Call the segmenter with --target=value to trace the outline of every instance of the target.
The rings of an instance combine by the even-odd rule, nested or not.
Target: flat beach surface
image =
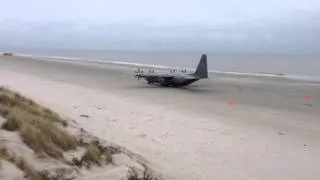
[[[21,57],[0,57],[0,84],[13,88],[30,97],[71,118],[87,130],[99,137],[123,146],[143,156],[151,166],[168,179],[246,180],[250,179],[269,180],[287,180],[317,179],[320,175],[320,85],[315,83],[273,78],[233,76],[210,74],[210,79],[200,81],[187,88],[165,88],[146,84],[143,80],[139,81],[133,78],[133,69],[102,64],[86,63],[70,63],[35,60]],[[89,115],[89,118],[82,118],[81,114]]]

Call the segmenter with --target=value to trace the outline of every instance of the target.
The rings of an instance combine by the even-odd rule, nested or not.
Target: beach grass
[[[23,172],[25,173],[25,178],[31,180],[46,180],[42,176],[38,171],[34,169],[34,167],[27,162],[23,157],[19,156],[12,152],[11,152],[6,148],[2,146],[1,148],[0,146],[0,159],[5,160],[13,164]]]
[[[138,171],[132,168],[132,170],[131,168],[127,175],[127,179],[130,180],[160,180],[160,179],[154,176],[148,168],[145,168],[142,174],[142,175],[143,176],[139,175]]]
[[[48,155],[54,158],[63,158],[63,152],[76,149],[78,143],[77,138],[68,133],[59,126],[59,124],[67,127],[67,122],[60,117],[54,112],[48,109],[41,106],[32,100],[24,97],[19,94],[8,89],[4,87],[0,87],[0,115],[7,120],[1,125],[2,129],[9,131],[18,131],[24,143],[36,152],[36,153]]]
[[[93,164],[100,166],[102,165],[102,161],[101,163],[102,158],[102,154],[98,148],[94,145],[90,144],[87,148],[86,146],[86,151],[82,157],[81,160],[82,162],[88,164],[88,165]]]
[[[81,167],[101,166],[113,163],[112,154],[119,152],[119,149],[110,146],[102,146],[100,141],[93,141],[89,143],[83,143],[81,138],[72,135],[62,128],[68,126],[67,121],[63,119],[56,113],[49,109],[44,107],[32,100],[23,96],[19,93],[11,90],[3,86],[0,86],[0,116],[6,120],[0,125],[2,130],[16,132],[19,134],[24,144],[33,150],[40,157],[44,157],[48,156],[65,162],[63,153],[70,150],[75,150],[79,147],[85,147],[85,152],[80,159],[74,158],[70,164],[71,165]],[[16,154],[3,146],[0,141],[0,171],[1,169],[1,161],[8,161],[24,172],[26,179],[39,180],[52,180],[45,173],[39,172],[22,157]],[[130,171],[127,177],[128,180],[158,180],[149,171],[145,170],[140,178],[136,171]]]

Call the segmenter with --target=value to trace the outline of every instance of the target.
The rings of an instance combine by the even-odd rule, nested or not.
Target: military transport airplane
[[[207,79],[208,77],[207,62],[207,57],[204,53],[201,57],[199,62],[197,68],[194,73],[187,73],[189,74],[181,73],[176,73],[172,71],[169,73],[155,73],[154,70],[153,70],[148,73],[143,73],[143,71],[138,70],[136,75],[135,76],[138,80],[142,78],[146,80],[148,84],[160,84],[158,85],[169,87],[169,86],[174,87],[180,87],[189,85],[192,83],[201,79]]]

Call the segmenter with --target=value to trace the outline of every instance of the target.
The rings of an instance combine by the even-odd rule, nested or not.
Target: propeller
[[[136,68],[138,69],[133,72],[138,73],[143,73],[143,70],[139,69],[141,68]]]
[[[133,72],[138,73],[140,72],[140,68],[138,68]]]
[[[154,73],[154,69],[149,69],[149,73]]]
[[[138,80],[142,77],[138,74],[142,74],[143,72],[144,71],[139,68],[136,69],[138,70],[133,71],[136,73],[135,78],[137,78]]]
[[[141,77],[139,75],[135,75],[135,79],[136,78],[139,80]]]
[[[175,69],[171,69],[170,72],[171,73],[173,73],[177,71]]]

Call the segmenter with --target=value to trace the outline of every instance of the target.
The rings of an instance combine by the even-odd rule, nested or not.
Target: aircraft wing
[[[142,73],[144,74],[140,73],[142,74],[136,74],[136,76],[143,77],[158,77],[167,78],[180,77],[186,79],[194,79],[195,77],[187,75],[175,74],[163,74],[147,73]]]
[[[144,73],[142,74],[136,74],[136,76],[145,77],[157,77],[170,78],[174,77],[174,75],[166,74],[160,74],[148,73]]]

